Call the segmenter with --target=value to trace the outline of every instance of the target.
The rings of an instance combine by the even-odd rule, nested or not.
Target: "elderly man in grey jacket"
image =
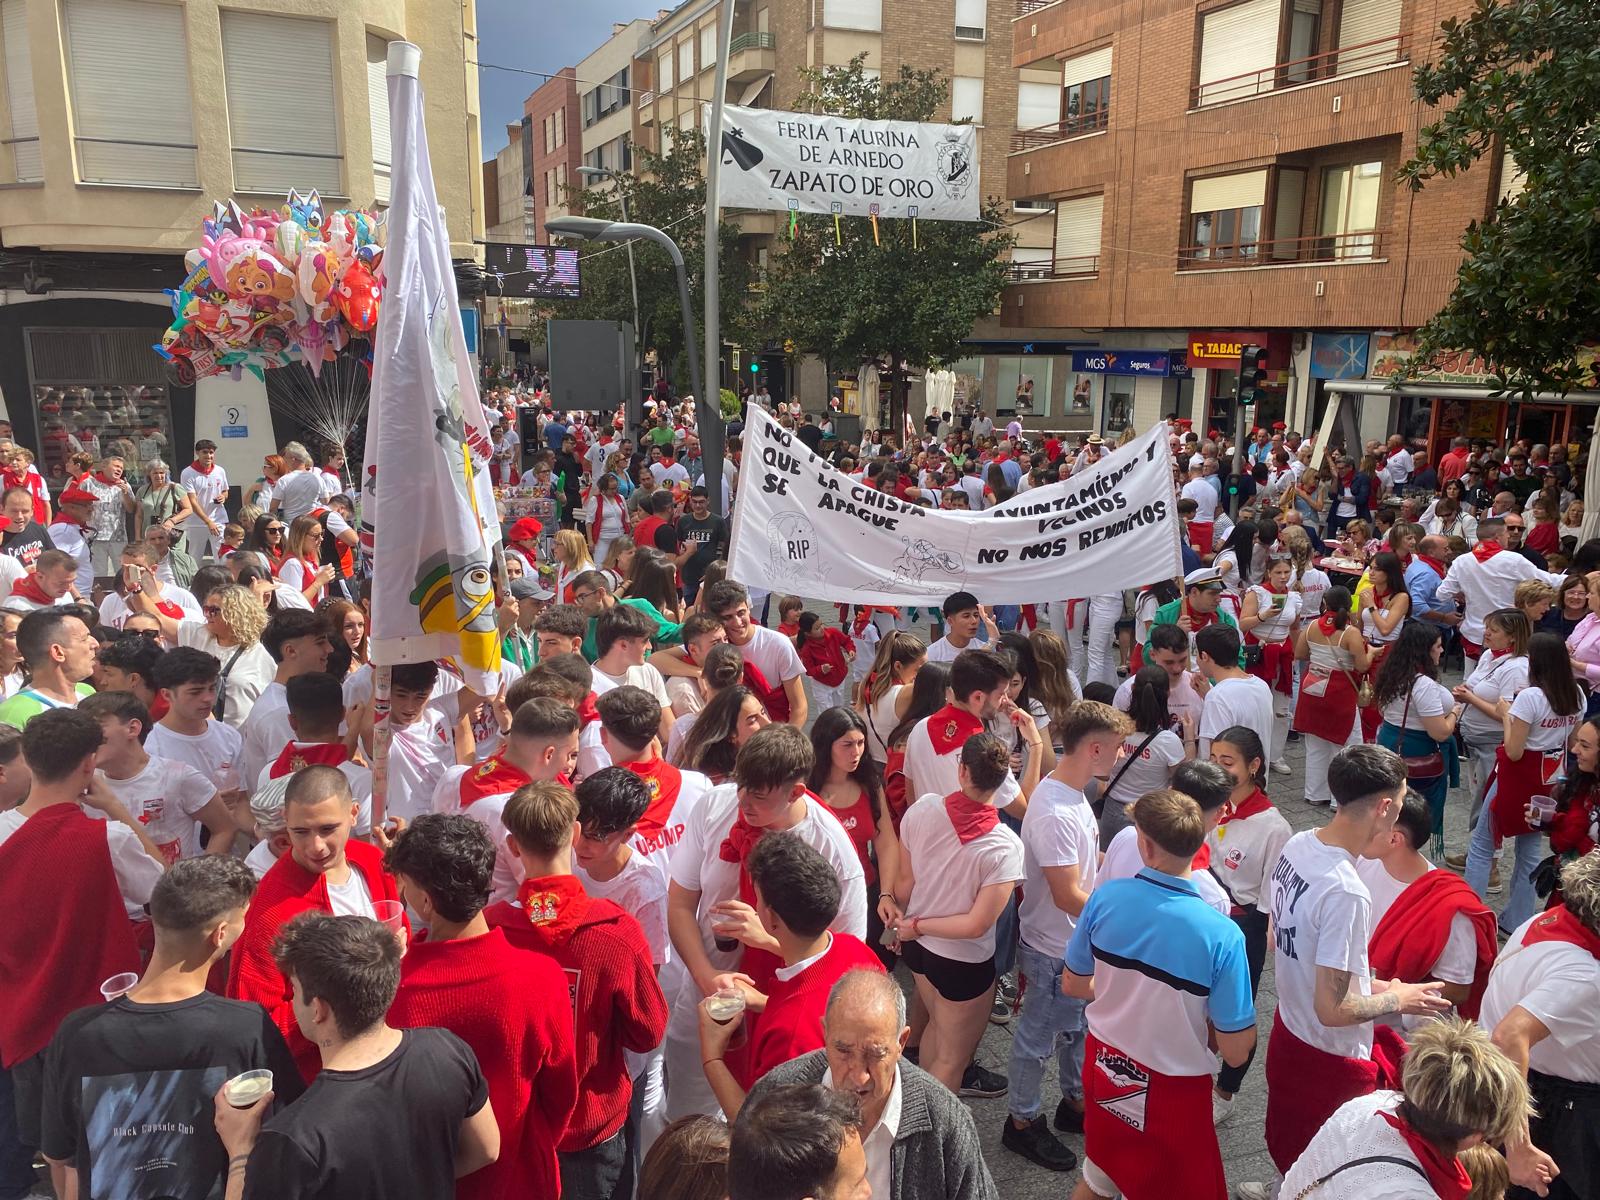
[[[750,1099],[783,1084],[820,1084],[855,1096],[862,1110],[862,1134],[873,1200],[997,1200],[997,1190],[985,1163],[971,1114],[952,1092],[917,1067],[901,1059],[908,1033],[905,998],[891,975],[857,969],[844,975],[832,989],[824,1016],[824,1047],[773,1069],[751,1089]]]

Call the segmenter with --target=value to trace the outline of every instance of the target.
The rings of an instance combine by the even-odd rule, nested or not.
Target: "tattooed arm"
[[[1364,1023],[1382,1015],[1395,1013],[1424,1014],[1439,1012],[1449,1007],[1449,1001],[1438,995],[1443,984],[1436,982],[1417,984],[1377,980],[1373,981],[1373,995],[1363,995],[1351,988],[1352,977],[1350,971],[1317,966],[1314,1005],[1316,1017],[1328,1027],[1346,1027]]]

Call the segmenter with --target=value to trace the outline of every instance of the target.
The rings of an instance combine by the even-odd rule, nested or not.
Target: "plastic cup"
[[[224,1097],[232,1107],[242,1109],[252,1107],[273,1088],[273,1071],[266,1069],[257,1069],[242,1073],[228,1080],[224,1086]]]
[[[737,923],[726,918],[714,916],[710,919],[714,937],[714,943],[717,949],[725,953],[734,951],[740,944],[737,938],[725,935],[721,930],[734,927]]]
[[[128,992],[139,982],[140,976],[135,972],[125,972],[113,976],[104,981],[100,986],[101,993],[106,1002],[113,1002]]]
[[[397,935],[402,931],[404,920],[404,907],[399,901],[387,900],[380,900],[373,903],[375,918],[391,932]]]
[[[708,1014],[719,1024],[725,1025],[736,1019],[745,1011],[746,1001],[742,992],[733,988],[723,988],[712,994],[706,1001]]]
[[[1554,817],[1556,810],[1556,801],[1554,797],[1546,795],[1534,795],[1529,798],[1529,808],[1534,817],[1534,823],[1542,827],[1547,824]]]

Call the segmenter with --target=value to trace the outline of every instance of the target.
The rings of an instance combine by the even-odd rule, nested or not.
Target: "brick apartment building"
[[[533,203],[533,225],[537,241],[546,242],[545,225],[550,218],[567,214],[566,189],[579,187],[580,180],[576,172],[583,160],[582,127],[575,68],[566,67],[539,87],[525,100],[523,125],[528,134],[524,148]]]
[[[1059,110],[1015,133],[1006,157],[1008,196],[1054,207],[1053,244],[1004,295],[1002,323],[1036,336],[1031,421],[1037,428],[1091,428],[1111,436],[1174,411],[1201,426],[1231,422],[1239,344],[1265,345],[1276,388],[1255,419],[1316,429],[1331,391],[1385,379],[1408,352],[1407,333],[1439,309],[1453,286],[1462,230],[1519,186],[1514,165],[1495,152],[1467,173],[1414,194],[1393,179],[1432,113],[1412,96],[1412,70],[1437,50],[1439,20],[1468,13],[1469,0],[1144,0],[1018,0],[1012,17],[1013,65],[1020,71],[1057,73]],[[1556,440],[1575,434],[1591,409],[1505,404],[1481,397],[1487,372],[1482,362],[1465,361],[1404,397],[1365,395],[1345,407],[1346,437],[1401,430],[1421,440],[1465,432]]]

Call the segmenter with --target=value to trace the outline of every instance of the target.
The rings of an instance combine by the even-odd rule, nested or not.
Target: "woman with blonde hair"
[[[577,576],[595,567],[587,540],[582,533],[574,529],[560,530],[555,536],[553,553],[557,566],[554,590],[560,603],[572,604],[572,585]]]
[[[1082,688],[1069,666],[1067,643],[1051,630],[1035,629],[1029,636],[1037,669],[1031,695],[1042,704],[1049,718],[1049,730],[1063,729],[1071,706],[1082,698]],[[1052,735],[1052,747],[1060,754],[1060,748]]]
[[[1374,542],[1372,538],[1372,528],[1369,522],[1361,518],[1357,518],[1346,523],[1343,536],[1335,547],[1339,557],[1359,562],[1365,565],[1376,551],[1382,548],[1381,543]]]
[[[329,581],[338,573],[333,565],[320,563],[324,531],[320,518],[308,514],[296,518],[290,526],[285,540],[287,555],[278,570],[278,577],[281,582],[298,591],[310,605],[315,606],[320,600]]]
[[[258,696],[274,678],[277,665],[260,640],[268,622],[267,610],[248,587],[235,584],[214,589],[201,598],[203,619],[174,619],[158,609],[149,589],[127,596],[133,611],[153,616],[160,625],[162,637],[168,644],[196,648],[211,654],[221,665],[216,716],[236,728],[248,716]]]
[[[612,540],[605,556],[599,563],[599,569],[607,576],[613,593],[619,592],[629,575],[636,549],[633,539],[629,536],[620,536]]]
[[[1288,553],[1292,567],[1290,587],[1303,597],[1303,613],[1320,612],[1322,595],[1331,585],[1331,580],[1326,572],[1312,565],[1313,548],[1309,536],[1302,526],[1287,526],[1280,532],[1279,539]]]
[[[888,759],[888,738],[904,717],[910,704],[914,680],[926,661],[926,645],[920,637],[909,632],[893,631],[880,640],[878,651],[857,705],[858,710],[865,720],[867,732],[867,754],[881,767]]]

